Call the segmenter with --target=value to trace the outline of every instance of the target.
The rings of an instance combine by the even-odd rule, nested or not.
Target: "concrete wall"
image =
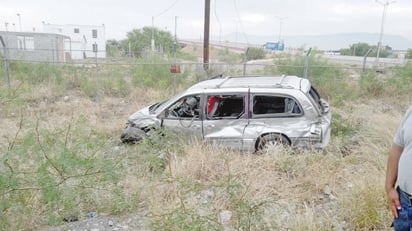
[[[61,35],[55,34],[40,33],[30,32],[14,32],[0,31],[0,36],[2,36],[8,50],[9,55],[9,59],[14,60],[18,60],[38,62],[50,62],[55,63],[62,62],[66,62],[66,58],[71,55],[65,53],[64,46],[65,40],[69,40],[69,38]],[[3,55],[3,49],[0,49],[1,54]]]

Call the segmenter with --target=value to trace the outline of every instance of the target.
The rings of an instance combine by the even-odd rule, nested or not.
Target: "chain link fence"
[[[326,57],[318,53],[310,55],[306,53],[288,55],[284,53],[273,56],[269,59],[244,62],[220,62],[216,59],[212,59],[205,71],[204,64],[200,58],[194,61],[179,61],[175,62],[173,58],[168,58],[161,53],[149,54],[143,59],[139,59],[131,57],[102,58],[94,57],[87,57],[83,59],[72,59],[66,62],[27,60],[20,59],[16,57],[7,57],[6,48],[4,51],[0,51],[0,55],[4,62],[0,69],[0,75],[5,76],[0,84],[7,83],[10,87],[10,83],[16,80],[36,83],[46,81],[65,82],[68,87],[81,87],[89,89],[91,95],[103,94],[125,95],[131,87],[154,87],[174,91],[182,87],[186,87],[196,82],[211,78],[229,76],[252,75],[293,75],[310,78],[314,78],[333,83],[337,78],[344,79],[357,79],[366,71],[377,71],[384,72],[388,71],[390,66],[397,65],[404,65],[405,61],[394,61],[388,64],[376,66],[373,60],[367,60],[360,57],[353,57],[349,59],[342,57]]]

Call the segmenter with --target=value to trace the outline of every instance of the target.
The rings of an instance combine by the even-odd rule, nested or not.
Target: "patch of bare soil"
[[[111,231],[115,230],[119,231],[134,230],[146,231],[150,230],[147,226],[146,222],[147,218],[143,217],[145,216],[137,213],[117,216],[110,215],[104,214],[90,213],[85,216],[80,218],[74,217],[68,217],[67,221],[68,220],[76,220],[74,221],[69,221],[62,225],[57,226],[53,227],[45,227],[38,230],[41,231],[64,231],[68,230],[73,231],[83,231],[87,230],[94,231]]]

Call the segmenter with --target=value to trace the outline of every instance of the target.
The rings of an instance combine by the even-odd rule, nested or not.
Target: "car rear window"
[[[283,116],[297,115],[302,113],[301,107],[299,105],[295,100],[289,97],[279,96],[261,95],[257,95],[253,97],[253,115],[274,115],[278,116],[285,115]]]

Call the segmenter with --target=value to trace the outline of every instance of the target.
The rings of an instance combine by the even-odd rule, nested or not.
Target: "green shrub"
[[[23,135],[16,135],[15,139],[11,140],[7,150],[0,157],[0,192],[2,196],[0,200],[0,230],[21,229],[28,228],[36,215],[43,213],[47,214],[49,222],[54,223],[61,222],[64,216],[83,213],[101,208],[103,202],[120,199],[121,194],[111,189],[118,180],[116,170],[118,161],[103,157],[105,152],[110,146],[106,140],[87,128],[81,123],[71,123],[67,127],[51,131],[41,128],[38,121],[32,131]],[[104,195],[97,198],[97,195]],[[113,207],[117,202],[112,204]]]
[[[124,97],[128,95],[130,93],[131,89],[127,81],[122,78],[114,78],[110,79],[107,79],[103,81],[103,90],[105,95],[108,96]]]
[[[247,48],[246,56],[246,60],[250,60],[263,59],[265,57],[265,53],[263,48],[260,48],[251,47]]]
[[[361,75],[359,83],[361,91],[364,96],[373,97],[377,97],[382,95],[385,89],[384,84],[384,80],[380,79],[375,75],[370,73],[362,75]]]
[[[51,82],[55,82],[59,85],[62,81],[62,73],[60,68],[61,67],[46,63],[34,63],[16,62],[12,62],[10,66],[12,73],[12,77],[32,84],[37,84]]]
[[[409,94],[412,87],[412,62],[408,61],[406,65],[402,66],[397,66],[390,69],[393,71],[393,76],[386,81],[392,86],[392,88],[388,88],[388,91],[397,92],[395,93]]]
[[[174,88],[174,84],[178,85],[183,83],[188,84],[187,79],[188,75],[181,66],[181,73],[177,74],[175,79],[175,74],[171,73],[170,68],[170,64],[148,63],[144,60],[140,60],[142,63],[132,67],[132,79],[131,81],[134,86],[143,87],[156,88],[172,90]],[[151,61],[155,62],[153,59]]]
[[[405,57],[407,59],[412,59],[412,49],[408,49],[406,54]]]
[[[97,84],[96,80],[87,78],[81,78],[79,82],[79,86],[82,92],[87,96],[94,99],[98,97],[99,86]]]

